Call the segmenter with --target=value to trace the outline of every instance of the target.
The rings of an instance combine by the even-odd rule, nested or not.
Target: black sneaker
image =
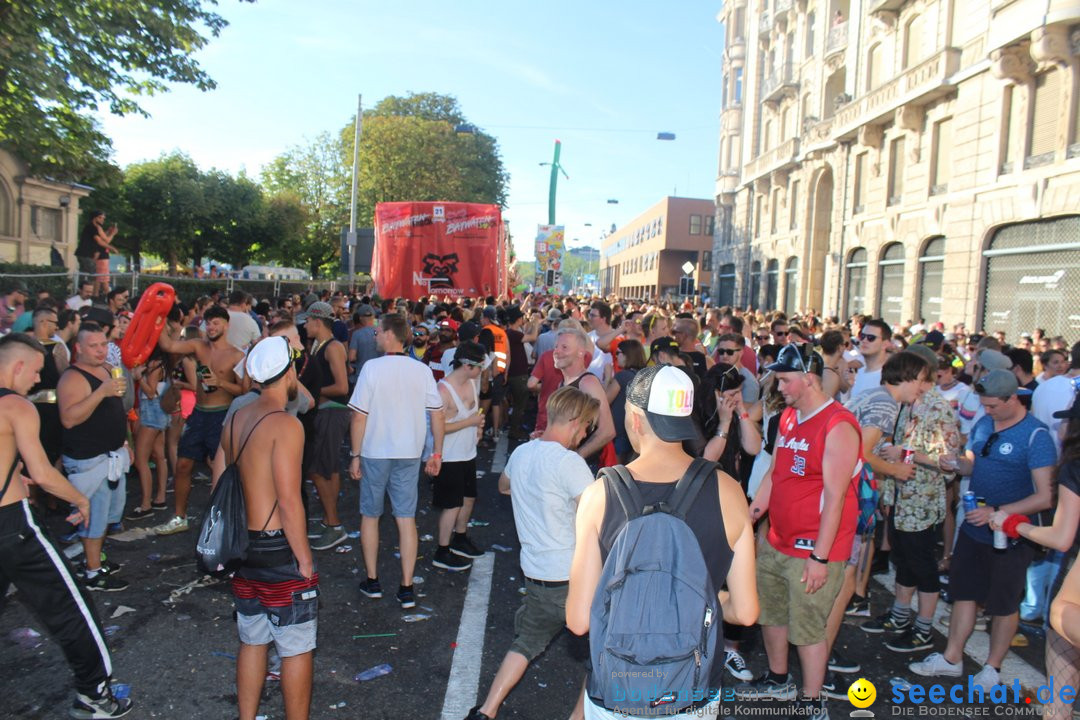
[[[880,634],[885,633],[898,635],[907,631],[914,624],[910,618],[904,622],[895,622],[890,611],[872,620],[864,623],[860,626],[863,631],[872,634]]]
[[[866,598],[860,598],[857,596],[853,596],[845,611],[845,615],[849,617],[865,617],[869,618],[871,616],[869,600]]]
[[[111,688],[106,687],[99,696],[91,696],[81,693],[77,693],[75,701],[69,711],[70,717],[80,720],[87,720],[113,718],[119,718],[128,714],[134,706],[130,698],[118,699],[113,695]]]
[[[451,540],[450,546],[450,552],[459,556],[474,559],[482,557],[485,553],[478,549],[471,541],[466,534],[462,534],[454,533]]]
[[[831,672],[827,672],[823,681],[821,693],[826,697],[832,699],[844,700],[848,699],[846,683],[842,688],[838,689],[838,682],[836,676]]]
[[[159,503],[155,502],[151,502],[151,509],[155,511],[163,511],[168,509],[168,505],[164,502]]]
[[[114,576],[121,571],[122,566],[107,559],[103,558],[100,562],[100,566],[98,570],[99,575]],[[86,570],[85,558],[76,569],[76,577],[80,580],[85,581],[87,569]]]
[[[416,606],[415,597],[412,587],[401,587],[396,594],[396,598],[402,609],[410,609]]]
[[[439,547],[435,552],[432,564],[436,567],[455,572],[471,569],[472,561],[466,558],[453,553],[451,549]]]
[[[828,663],[828,670],[832,672],[847,674],[852,674],[860,672],[861,668],[860,663],[852,660],[835,651],[830,656]]]
[[[767,670],[756,679],[747,683],[741,683],[735,686],[734,691],[735,696],[741,700],[751,700],[768,698],[779,700],[794,700],[797,695],[797,687],[790,672],[784,681],[780,682],[771,679]]]
[[[885,644],[887,648],[895,652],[906,653],[928,650],[933,648],[932,636],[931,631],[922,632],[913,627],[901,635]]]
[[[359,590],[361,594],[369,598],[377,599],[383,597],[383,593],[378,579],[373,579],[369,578],[359,584]]]
[[[126,520],[134,521],[138,521],[153,517],[155,513],[152,508],[145,509],[145,510],[138,507],[137,506],[124,515]]]
[[[789,720],[829,720],[829,714],[824,697],[816,699],[804,698],[799,699],[791,709]],[[846,699],[848,695],[844,694],[842,698]]]
[[[493,719],[481,712],[479,708],[481,706],[476,706],[471,709],[469,713],[464,720],[491,720]]]
[[[99,572],[94,578],[84,580],[84,584],[87,589],[91,591],[108,592],[116,592],[128,589],[128,584],[114,575]]]

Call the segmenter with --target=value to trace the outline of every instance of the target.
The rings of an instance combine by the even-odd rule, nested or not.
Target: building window
[[[1020,134],[1025,125],[1021,116],[1022,104],[1020,94],[1020,86],[1013,85],[1005,88],[1004,96],[1004,105],[1002,115],[1003,128],[1001,136],[1001,158],[1000,173],[1005,174],[1012,172],[1016,167],[1017,158],[1022,154],[1022,149],[1018,147],[1024,137]]]
[[[905,142],[904,137],[899,137],[892,140],[890,144],[889,173],[888,198],[887,205],[894,205],[900,202],[903,191],[904,150]]]
[[[700,263],[701,272],[712,272],[712,251],[703,251]]]
[[[902,243],[892,243],[886,247],[882,253],[879,263],[878,290],[878,301],[879,315],[892,326],[898,326],[902,321],[904,293],[904,249]]]
[[[61,216],[59,210],[54,208],[46,208],[38,206],[31,206],[31,231],[38,240],[53,242],[61,240],[60,225]]]
[[[919,260],[919,320],[924,323],[933,323],[942,320],[943,301],[942,297],[945,253],[945,238],[939,236],[928,241]]]
[[[761,217],[763,210],[763,205],[764,197],[761,193],[755,196],[754,216],[753,225],[755,238],[760,238],[761,234]]]
[[[715,216],[710,214],[704,216],[704,230],[703,234],[707,236],[712,236],[715,232]]]
[[[904,27],[904,41],[902,61],[902,68],[907,69],[917,64],[923,59],[923,45],[924,23],[922,15],[915,15]]]
[[[779,133],[779,142],[783,142],[787,140],[789,132],[790,116],[790,107],[785,107],[781,114]]]
[[[722,99],[721,105],[722,109],[726,109],[728,104],[728,88],[730,79],[726,73],[723,75],[722,88]]]
[[[762,152],[766,152],[773,146],[771,145],[772,139],[772,119],[765,120],[762,136]]]
[[[743,81],[743,67],[736,67],[734,70],[734,100],[735,104],[741,104],[742,99]]]
[[[752,308],[758,308],[760,300],[761,280],[761,265],[760,261],[752,261],[751,268],[749,290],[748,306]]]
[[[691,214],[689,220],[689,234],[694,235],[701,235],[702,221],[701,215]]]
[[[883,51],[881,43],[877,43],[871,47],[868,53],[865,90],[868,91],[873,90],[881,84],[882,76]]]
[[[947,191],[951,167],[951,151],[953,142],[952,135],[952,118],[947,118],[934,124],[932,162],[930,184],[930,195],[936,195]]]
[[[815,38],[815,13],[812,11],[806,15],[806,40],[804,57],[808,58],[812,56],[814,52]]]
[[[773,190],[770,196],[770,234],[775,235],[778,230],[779,200],[779,188]]]
[[[1025,161],[1025,167],[1032,167],[1052,162],[1056,143],[1058,117],[1061,111],[1060,94],[1062,72],[1050,70],[1036,76],[1034,84],[1034,96],[1032,114],[1028,134],[1028,155]]]
[[[863,152],[856,156],[855,163],[853,214],[858,214],[864,211],[864,203],[866,198],[867,166],[867,162],[868,152]]]
[[[742,40],[745,36],[745,7],[739,7],[735,9],[734,33],[734,37],[739,40]]]
[[[798,258],[793,256],[788,259],[785,266],[784,277],[784,310],[789,318],[796,312],[797,279],[798,273]]]
[[[12,201],[5,184],[0,180],[0,235],[12,235]]]
[[[779,267],[778,260],[768,260],[766,272],[766,295],[764,308],[768,311],[772,311],[778,309],[777,305],[779,280]]]
[[[795,230],[798,226],[798,211],[799,189],[799,180],[792,181],[788,197],[789,217],[789,230]]]
[[[849,317],[857,313],[864,313],[866,309],[866,288],[867,254],[864,248],[856,248],[849,255],[846,267],[847,272],[846,291],[846,301],[844,313],[845,317]]]

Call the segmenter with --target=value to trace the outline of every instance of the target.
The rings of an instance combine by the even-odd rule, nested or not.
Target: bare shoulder
[[[717,474],[718,490],[721,510],[725,526],[728,530],[729,539],[733,534],[737,536],[741,531],[743,524],[748,516],[748,505],[741,485],[733,477],[718,469]]]
[[[600,394],[606,398],[602,384],[599,378],[590,372],[586,372],[582,377],[579,383],[579,387],[584,391],[594,395]]]
[[[34,413],[36,418],[37,412],[36,408],[24,396],[14,393],[0,397],[0,430],[12,428],[16,422],[23,420],[28,417],[28,413]],[[10,427],[3,427],[7,425]]]
[[[579,503],[578,512],[579,517],[598,527],[602,523],[606,505],[606,493],[603,479],[597,479],[582,492]]]

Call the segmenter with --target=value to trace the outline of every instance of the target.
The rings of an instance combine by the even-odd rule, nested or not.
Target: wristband
[[[812,552],[809,555],[809,559],[821,564],[825,565],[829,564],[827,559],[823,559],[817,556]]]
[[[740,420],[745,420],[749,419],[749,415],[748,412],[743,411],[739,416]]]
[[[359,458],[361,454],[358,450],[358,452],[354,452],[350,451],[350,458]]]
[[[1020,537],[1018,531],[1018,525],[1022,523],[1029,523],[1030,519],[1026,515],[1018,514],[1010,514],[1002,524],[1002,529],[1009,538],[1016,539]]]
[[[728,433],[725,431],[719,430],[721,431],[717,431],[714,437],[718,438],[725,439],[728,437]]]
[[[437,458],[442,459],[442,454],[440,453],[433,453],[428,457],[433,458]]]

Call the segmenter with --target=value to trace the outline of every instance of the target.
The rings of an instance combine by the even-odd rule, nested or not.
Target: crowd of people
[[[484,552],[467,534],[478,491],[477,451],[506,441],[511,451],[497,489],[511,497],[526,590],[510,647],[486,695],[466,720],[492,719],[531,663],[564,627],[589,638],[589,664],[573,719],[649,714],[715,716],[722,685],[741,699],[795,700],[792,717],[828,718],[826,697],[847,698],[845,676],[862,669],[839,651],[846,616],[897,653],[929,653],[909,665],[914,674],[961,677],[964,649],[976,625],[989,623],[990,655],[971,683],[990,691],[1021,622],[1046,626],[1046,668],[1061,686],[1080,682],[1080,574],[1072,569],[1080,517],[1080,346],[1036,328],[1015,338],[922,322],[893,327],[878,317],[827,318],[683,303],[529,295],[520,298],[386,299],[329,292],[257,300],[241,290],[176,304],[146,363],[124,369],[119,346],[132,320],[132,293],[86,281],[72,298],[52,298],[13,281],[0,304],[0,469],[8,467],[0,501],[0,583],[12,583],[64,649],[77,681],[73,718],[121,717],[133,706],[110,691],[111,660],[90,592],[122,592],[128,587],[104,544],[127,521],[167,536],[198,528],[188,509],[195,476],[237,471],[245,494],[250,548],[232,577],[240,642],[237,678],[240,718],[256,717],[271,644],[279,656],[287,717],[307,717],[320,601],[315,554],[339,546],[358,525],[362,551],[360,595],[381,599],[379,524],[388,495],[399,539],[401,576],[394,595],[403,610],[414,607],[418,491],[427,476],[438,519],[434,568],[465,573]],[[706,660],[699,698],[661,692],[650,711],[629,705],[601,667],[627,655],[608,646],[621,619],[611,594],[632,592],[611,578],[637,551],[631,533],[662,554],[667,542],[698,565],[691,584],[707,603],[704,642],[687,657]],[[751,625],[759,624],[768,662],[754,674],[739,646]],[[892,604],[870,612],[869,578],[895,567]],[[639,597],[635,649],[651,649],[659,630]],[[951,605],[944,652],[932,652],[934,608],[942,599]],[[70,509],[70,532],[54,539],[38,512]],[[359,484],[359,513],[338,506],[344,473]],[[73,568],[58,549],[65,541],[82,543],[82,560]],[[787,667],[791,644],[798,650],[799,682]],[[659,510],[679,527],[650,524]]]

